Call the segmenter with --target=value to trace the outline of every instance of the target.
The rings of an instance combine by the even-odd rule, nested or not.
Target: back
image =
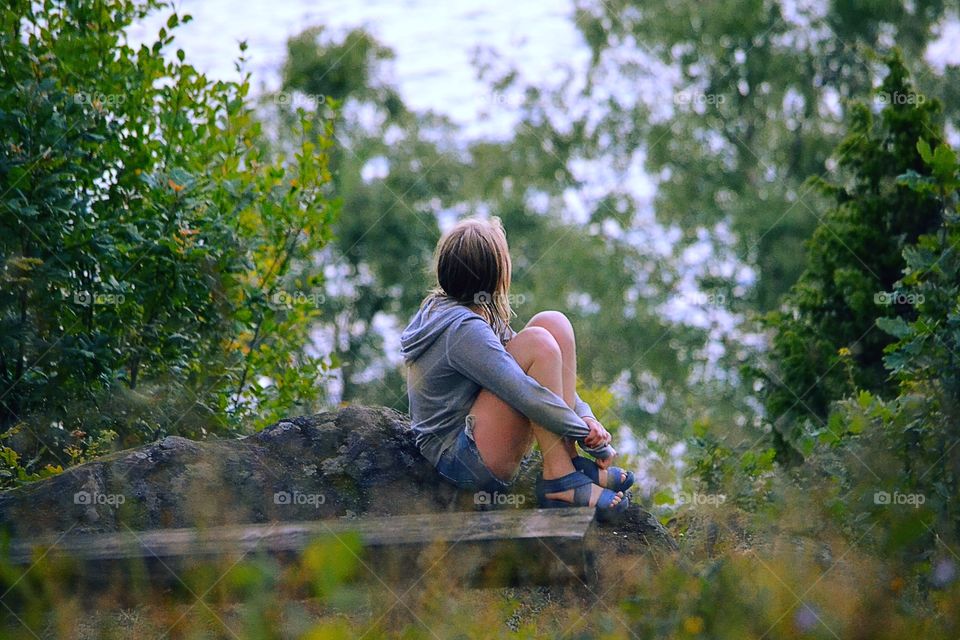
[[[455,441],[463,427],[473,401],[481,390],[481,386],[452,367],[448,355],[448,349],[456,348],[456,331],[466,318],[481,317],[463,305],[448,298],[434,296],[427,299],[401,335],[401,352],[407,366],[407,385],[410,410],[417,443],[423,455],[435,465],[446,448]]]

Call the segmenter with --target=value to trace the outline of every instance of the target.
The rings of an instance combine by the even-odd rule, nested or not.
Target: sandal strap
[[[619,467],[609,467],[607,470],[607,481],[608,485],[612,483],[615,487],[606,487],[611,488],[622,487],[630,482],[631,477],[630,473]]]
[[[591,482],[588,484],[580,485],[574,489],[573,501],[573,505],[578,506],[590,506],[590,501],[593,491],[593,483]]]
[[[574,467],[579,471],[591,479],[592,482],[599,484],[599,467],[590,460],[582,456],[577,456],[572,459]]]
[[[600,467],[593,461],[582,456],[577,456],[572,460],[576,469],[591,478],[594,483],[600,484],[599,477]],[[626,472],[620,467],[612,466],[607,469],[607,485],[600,485],[611,489],[611,484],[617,487],[630,481],[631,476],[630,472]],[[625,480],[620,479],[626,476]]]
[[[588,486],[593,484],[592,480],[584,474],[579,471],[575,471],[562,477],[548,480],[540,478],[538,483],[540,490],[544,493],[556,493],[584,486]]]
[[[616,497],[616,493],[610,489],[604,488],[602,491],[596,504],[597,508],[610,508],[615,497]],[[621,502],[630,500],[626,495]],[[620,507],[619,503],[616,507]]]

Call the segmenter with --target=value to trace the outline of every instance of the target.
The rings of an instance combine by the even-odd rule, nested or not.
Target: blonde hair
[[[467,218],[455,224],[438,242],[435,257],[436,285],[428,298],[444,296],[476,309],[477,313],[485,318],[499,336],[506,335],[513,314],[508,297],[511,280],[512,264],[505,232],[499,217],[487,219]]]

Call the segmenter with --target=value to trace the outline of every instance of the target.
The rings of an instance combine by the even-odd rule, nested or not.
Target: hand
[[[611,434],[593,417],[587,416],[582,419],[591,431],[583,440],[585,445],[591,448],[597,448],[605,445],[609,445],[612,440]]]
[[[617,455],[616,450],[613,450],[612,454],[608,457],[604,459],[596,458],[594,460],[595,464],[601,469],[605,470],[611,467]]]

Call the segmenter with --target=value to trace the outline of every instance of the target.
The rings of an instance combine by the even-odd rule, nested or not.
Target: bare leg
[[[535,314],[525,327],[541,327],[547,330],[556,341],[561,351],[563,396],[565,402],[571,409],[575,407],[576,395],[577,369],[576,350],[574,331],[571,323],[563,313],[556,311],[545,311]]]
[[[547,330],[557,342],[561,352],[562,368],[562,379],[563,393],[561,397],[572,410],[575,405],[575,396],[577,375],[576,358],[576,349],[573,328],[570,322],[562,313],[555,311],[544,311],[537,314],[527,323],[526,327],[541,327]],[[576,442],[570,438],[563,438],[563,445],[571,459],[577,455]]]
[[[541,327],[547,330],[557,342],[561,352],[562,364],[562,371],[563,399],[571,409],[575,408],[577,373],[576,344],[573,327],[568,318],[562,313],[558,311],[543,311],[533,316],[525,327]],[[563,438],[564,447],[571,458],[578,455],[575,440],[568,438]],[[599,480],[601,484],[605,484],[607,480],[607,470],[601,469],[599,473]],[[625,480],[626,474],[621,475],[621,482]]]
[[[470,411],[476,416],[474,436],[481,457],[488,468],[499,478],[506,479],[512,477],[535,438],[541,449],[544,464],[543,477],[547,479],[559,478],[575,471],[563,438],[527,419],[489,391],[481,390]],[[541,327],[528,327],[518,333],[508,344],[507,349],[525,371],[544,386],[562,396],[563,391],[561,349],[549,331]],[[550,498],[572,501],[573,491],[569,490],[558,494],[548,494]],[[602,488],[594,484],[591,505],[599,498]],[[619,493],[613,504],[619,503]]]

